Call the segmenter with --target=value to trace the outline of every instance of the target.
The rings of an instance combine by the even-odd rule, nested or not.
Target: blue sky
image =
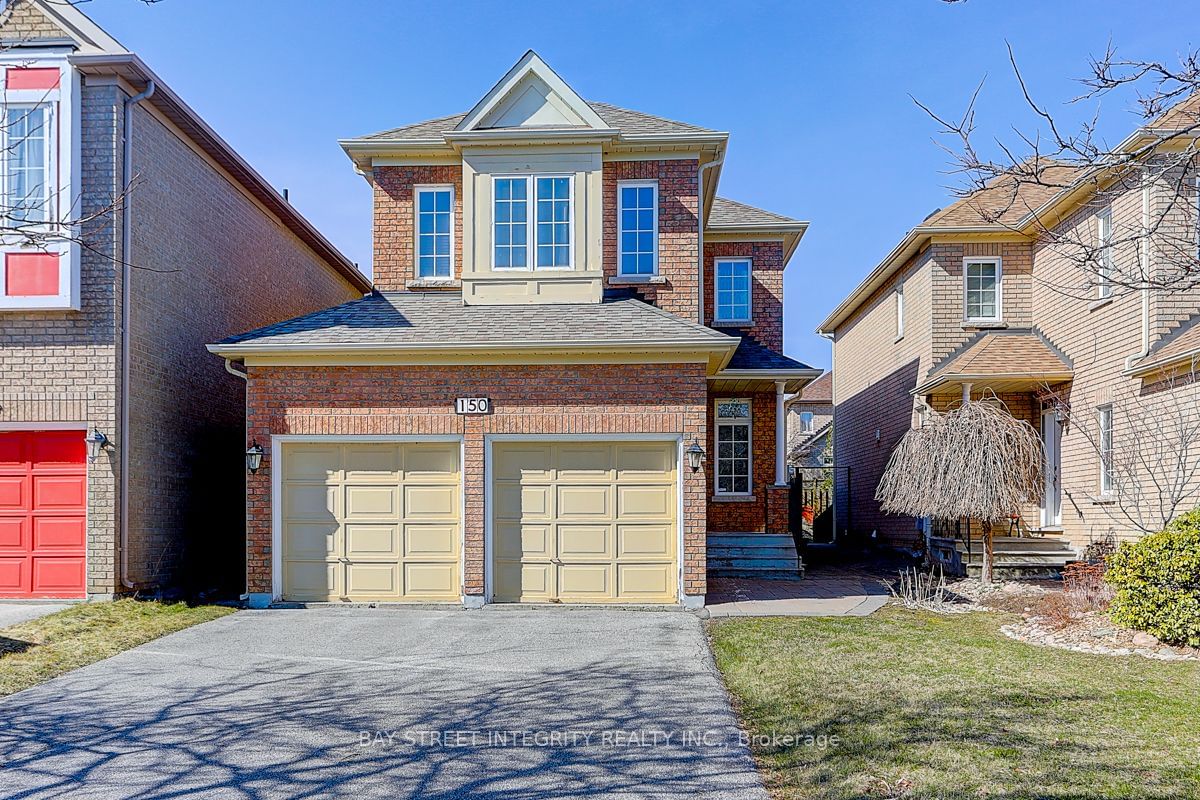
[[[368,269],[371,258],[370,190],[335,143],[337,139],[467,110],[529,47],[535,49],[584,97],[732,132],[720,192],[728,197],[812,222],[786,273],[786,352],[815,366],[829,366],[829,345],[812,330],[911,227],[950,199],[947,156],[935,145],[936,127],[908,95],[950,115],[960,113],[978,82],[988,76],[976,113],[979,132],[1011,139],[1011,126],[1031,125],[1007,61],[1006,39],[1011,42],[1033,91],[1057,104],[1075,95],[1089,55],[1101,52],[1110,38],[1129,57],[1170,59],[1196,45],[1193,3],[1066,2],[978,0],[955,4],[932,1],[674,3],[621,0],[543,3],[507,2],[402,3],[385,0],[165,0],[148,6],[137,0],[91,0],[81,8],[142,58],[271,182],[290,189],[292,202],[350,257]],[[1102,128],[1116,142],[1135,124],[1131,103],[1115,98],[1105,102]],[[1091,116],[1091,106],[1059,109],[1072,120]]]

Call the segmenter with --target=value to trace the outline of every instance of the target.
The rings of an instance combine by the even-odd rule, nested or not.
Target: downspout
[[[705,164],[701,164],[698,169],[698,204],[697,208],[698,234],[698,306],[697,316],[699,324],[705,325],[704,311],[705,289],[704,275],[705,271],[704,248],[704,201],[703,180],[705,171],[723,164],[725,154],[723,150],[718,158]]]
[[[132,123],[134,106],[154,95],[156,88],[154,81],[150,79],[144,91],[124,100],[123,109],[121,220],[122,226],[122,246],[121,255],[122,269],[120,349],[121,379],[119,406],[120,445],[119,450],[119,515],[120,581],[123,588],[132,589],[136,586],[129,578],[128,556],[129,458],[131,439],[129,420],[130,354],[131,280],[130,252],[132,244],[130,202],[130,192],[132,180]]]
[[[1151,292],[1149,284],[1150,276],[1150,238],[1151,192],[1152,186],[1147,180],[1142,186],[1142,233],[1140,253],[1140,267],[1143,284],[1141,291],[1141,350],[1125,359],[1125,370],[1131,369],[1140,360],[1149,355],[1150,345],[1150,308]]]

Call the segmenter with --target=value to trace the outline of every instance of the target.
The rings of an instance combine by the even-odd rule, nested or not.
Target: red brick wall
[[[655,364],[651,365],[508,366],[256,367],[249,368],[248,436],[267,446],[273,434],[448,434],[465,436],[465,581],[467,595],[484,593],[484,435],[496,433],[562,434],[631,433],[683,433],[686,442],[705,435],[706,378],[703,364]],[[268,458],[260,472],[248,478],[248,592],[266,592],[271,590],[271,465]],[[686,594],[705,594],[705,480],[682,465],[684,480],[684,577]],[[454,398],[462,396],[490,396],[496,408],[492,415],[463,417],[453,413]]]
[[[460,279],[462,260],[462,168],[458,165],[412,166],[378,167],[374,169],[374,268],[373,281],[380,291],[404,291],[406,282],[416,277],[414,245],[415,235],[413,201],[413,186],[425,184],[452,184],[454,189],[453,226],[453,278]]]
[[[768,530],[768,511],[767,488],[775,483],[775,396],[773,391],[756,393],[712,393],[709,398],[707,413],[708,431],[706,449],[707,457],[705,467],[709,502],[707,518],[709,530],[715,533],[730,532],[763,532]],[[732,397],[750,398],[752,402],[751,415],[751,438],[752,452],[751,479],[753,500],[715,500],[715,399]]]
[[[704,248],[705,272],[705,324],[712,325],[715,279],[714,259],[721,257],[749,257],[752,261],[752,325],[740,327],[766,346],[778,352],[783,350],[783,298],[784,252],[782,242],[706,242]]]
[[[659,195],[659,275],[667,280],[666,284],[647,286],[640,290],[644,299],[672,313],[694,320],[697,316],[697,212],[698,162],[694,160],[607,161],[603,166],[603,259],[606,278],[611,282],[617,277],[618,261],[618,182],[624,180],[657,180]]]

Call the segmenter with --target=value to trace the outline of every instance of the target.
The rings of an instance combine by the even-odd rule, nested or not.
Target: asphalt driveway
[[[700,621],[690,614],[672,612],[352,609],[246,611],[168,636],[0,701],[0,797],[9,798],[436,798],[766,798],[708,652]]]

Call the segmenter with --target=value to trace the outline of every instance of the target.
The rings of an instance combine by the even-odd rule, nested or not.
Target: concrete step
[[[707,547],[722,546],[756,547],[763,546],[783,546],[794,545],[794,538],[789,534],[733,533],[710,533],[706,535]]]
[[[803,575],[803,567],[793,537],[787,534],[724,533],[707,535],[707,570],[709,576],[764,579],[795,580]]]
[[[737,558],[780,558],[795,557],[797,553],[795,545],[781,546],[741,547],[714,546],[709,544],[707,548],[708,557]]]
[[[707,574],[709,578],[736,578],[766,580],[798,580],[803,578],[803,566],[793,570],[756,569],[738,568],[726,568],[708,569]]]
[[[794,555],[789,558],[725,558],[708,556],[707,564],[708,570],[719,569],[764,569],[787,570],[798,570],[800,562],[799,558]]]

